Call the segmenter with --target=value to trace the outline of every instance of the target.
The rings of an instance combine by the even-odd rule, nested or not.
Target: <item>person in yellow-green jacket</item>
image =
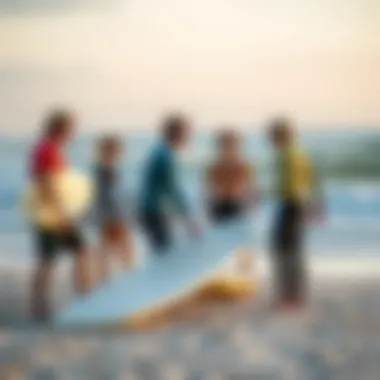
[[[276,119],[270,124],[269,138],[275,150],[276,161],[276,186],[275,191],[278,202],[278,207],[275,217],[272,240],[272,250],[276,265],[275,272],[276,309],[290,311],[302,307],[306,300],[306,286],[303,245],[306,221],[310,216],[314,218],[322,216],[322,193],[317,174],[309,158],[296,141],[293,123],[286,119]]]

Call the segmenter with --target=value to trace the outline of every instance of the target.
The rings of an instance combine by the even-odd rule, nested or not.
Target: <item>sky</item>
[[[152,128],[163,113],[176,110],[190,113],[199,124],[211,127],[226,123],[245,128],[257,125],[274,115],[284,114],[294,116],[303,126],[364,125],[380,126],[380,1],[374,0],[134,0],[0,0],[0,133],[28,132],[38,125],[46,111],[54,107],[67,107],[76,111],[84,128],[91,130],[105,127],[138,128]]]

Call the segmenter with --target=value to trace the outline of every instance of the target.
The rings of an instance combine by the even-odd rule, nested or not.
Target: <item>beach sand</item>
[[[58,332],[46,327],[30,328],[27,317],[29,272],[9,268],[0,270],[0,380],[26,379],[99,380],[155,379],[174,380],[230,379],[297,380],[379,380],[380,374],[380,278],[362,276],[353,280],[346,277],[316,276],[311,283],[311,300],[308,309],[297,315],[276,315],[270,311],[270,286],[267,278],[261,278],[257,295],[241,302],[221,301],[207,304],[200,302],[184,307],[172,323],[166,323],[159,328],[141,332],[112,331]],[[55,286],[54,298],[57,306],[66,304],[71,296],[67,286],[67,278],[61,275]]]

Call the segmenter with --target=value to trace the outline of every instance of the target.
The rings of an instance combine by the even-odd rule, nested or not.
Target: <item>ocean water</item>
[[[308,250],[311,255],[336,255],[342,257],[373,257],[380,254],[380,133],[367,131],[357,132],[337,132],[311,131],[301,135],[302,143],[313,158],[324,180],[326,207],[326,219],[322,224],[311,227],[307,237]],[[17,263],[32,258],[32,250],[26,222],[22,218],[18,209],[18,199],[27,180],[27,157],[34,140],[27,138],[0,138],[0,170],[2,174],[0,185],[0,258]],[[195,214],[202,214],[202,179],[205,168],[212,159],[214,154],[213,134],[209,133],[197,133],[181,159],[181,173],[183,186],[192,202]],[[155,141],[155,135],[144,132],[134,132],[121,136],[125,139],[126,153],[121,164],[123,184],[122,193],[127,208],[133,205],[139,186],[139,179],[144,159]],[[265,136],[258,133],[251,133],[244,136],[244,153],[249,161],[256,166],[258,186],[265,191],[270,185],[272,178],[271,151],[265,140]],[[272,219],[275,206],[274,201],[266,196],[260,203],[253,217],[252,243],[257,250],[265,251],[268,246]],[[75,140],[69,150],[70,163],[75,167],[90,174],[94,153],[94,144],[98,136],[94,135],[82,135]]]

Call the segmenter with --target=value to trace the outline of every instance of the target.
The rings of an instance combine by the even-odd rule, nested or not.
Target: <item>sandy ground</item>
[[[246,379],[281,380],[380,380],[380,279],[337,280],[318,278],[312,284],[310,307],[303,314],[282,316],[273,314],[269,307],[269,286],[263,281],[258,295],[242,302],[217,302],[210,304],[199,303],[183,309],[176,317],[176,321],[154,330],[139,332],[110,331],[106,332],[90,331],[85,333],[71,332],[58,332],[48,328],[31,328],[27,323],[27,297],[28,277],[14,270],[3,270],[0,275],[0,380],[26,379],[51,380],[119,380],[136,379],[191,380]],[[69,293],[63,283],[57,283],[55,296],[61,304],[67,302]]]

